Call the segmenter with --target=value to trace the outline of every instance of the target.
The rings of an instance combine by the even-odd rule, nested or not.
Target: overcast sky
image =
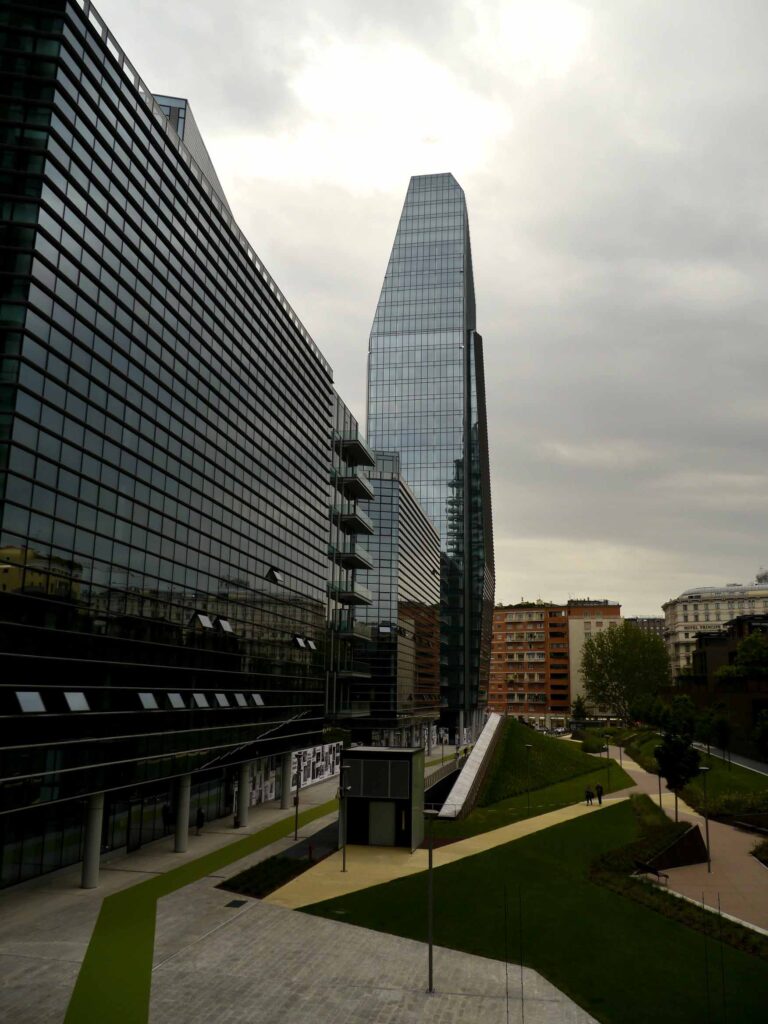
[[[625,614],[660,614],[660,603],[690,586],[749,581],[768,558],[766,271],[768,251],[767,6],[764,0],[375,0],[98,0],[98,9],[152,91],[188,97],[237,220],[332,365],[339,392],[363,421],[368,333],[410,174],[452,171],[465,190],[469,208],[480,333],[485,341],[498,600],[605,597],[622,602]]]

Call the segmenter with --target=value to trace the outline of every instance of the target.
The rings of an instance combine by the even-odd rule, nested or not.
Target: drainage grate
[[[225,905],[226,907],[237,908],[246,905],[247,900],[232,900]]]

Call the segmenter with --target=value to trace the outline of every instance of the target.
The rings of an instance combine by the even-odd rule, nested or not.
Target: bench
[[[768,828],[756,825],[748,822],[738,821],[734,821],[734,825],[741,830],[768,836]]]
[[[660,880],[665,879],[668,885],[669,881],[669,875],[650,865],[639,861],[635,861],[635,870],[634,874],[649,874],[653,875]]]

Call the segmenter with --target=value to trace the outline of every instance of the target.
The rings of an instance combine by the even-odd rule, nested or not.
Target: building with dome
[[[697,634],[719,632],[738,615],[768,613],[768,570],[761,569],[752,584],[731,583],[721,586],[712,586],[689,589],[676,598],[671,599],[663,605],[665,619],[664,635],[674,675],[691,666]]]

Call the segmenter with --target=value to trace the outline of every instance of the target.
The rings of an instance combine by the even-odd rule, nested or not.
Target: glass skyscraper
[[[330,699],[327,682],[347,669],[345,647],[329,652],[328,616],[360,599],[353,566],[368,563],[354,547],[354,533],[368,524],[355,499],[370,488],[353,467],[374,464],[369,450],[337,409],[331,370],[233,219],[186,101],[152,95],[88,0],[0,3],[0,125],[3,135],[0,225],[0,885],[8,885],[82,859],[97,867],[100,849],[139,846],[176,828],[179,851],[198,807],[211,819],[235,808],[242,823],[250,801],[273,798],[290,769],[290,751],[320,744]],[[329,486],[347,548],[329,561]],[[332,460],[341,476],[329,484]]]
[[[369,342],[367,439],[374,449],[400,452],[400,470],[441,535],[441,709],[445,725],[470,727],[486,703],[494,587],[494,567],[482,340],[476,329],[474,285],[467,210],[464,192],[451,174],[414,176],[410,181],[373,324]]]

